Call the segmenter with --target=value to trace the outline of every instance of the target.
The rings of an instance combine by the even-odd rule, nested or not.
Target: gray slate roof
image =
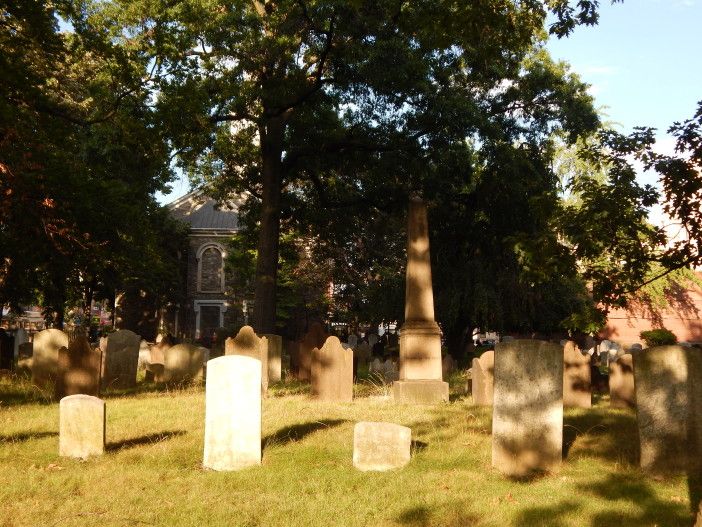
[[[168,205],[174,218],[184,221],[190,224],[192,230],[234,231],[239,229],[237,207],[237,203],[233,201],[229,203],[218,206],[215,200],[206,196],[202,190],[196,190],[185,195]]]

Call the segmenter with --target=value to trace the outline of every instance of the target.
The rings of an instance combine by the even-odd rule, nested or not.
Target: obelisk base
[[[436,404],[449,401],[449,385],[442,380],[441,349],[440,330],[435,321],[408,321],[402,326],[400,340],[400,380],[393,383],[393,395],[395,401],[410,404]]]

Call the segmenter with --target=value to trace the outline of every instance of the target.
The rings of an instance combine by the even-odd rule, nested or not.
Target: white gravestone
[[[59,449],[59,456],[79,458],[84,459],[91,456],[104,454],[105,436],[105,402],[97,397],[81,394],[64,397],[60,400]]]
[[[226,355],[208,361],[207,366],[204,467],[219,471],[230,471],[261,464],[261,422],[262,418],[261,387],[261,361],[252,357],[243,355]]]

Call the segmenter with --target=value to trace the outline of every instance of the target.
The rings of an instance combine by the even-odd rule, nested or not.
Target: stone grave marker
[[[154,376],[155,382],[175,385],[188,383],[202,381],[204,377],[204,365],[207,359],[208,349],[196,345],[183,343],[167,347],[163,353],[163,366],[160,372]]]
[[[702,405],[702,349],[673,345],[648,348],[633,355],[636,405],[640,444],[640,465],[643,470],[654,474],[690,471],[699,472],[702,459],[702,437],[699,423]]]
[[[266,393],[268,386],[268,339],[264,337],[259,338],[251,326],[243,326],[234,338],[228,338],[225,342],[225,356],[232,355],[237,355],[248,356],[257,359],[261,363],[262,371],[261,377],[262,381],[261,387],[264,394]]]
[[[472,374],[471,379],[473,404],[483,406],[492,406],[493,402],[494,380],[495,350],[488,350],[481,355],[480,358],[474,358],[472,362]]]
[[[59,449],[59,456],[79,458],[85,459],[90,456],[103,455],[105,446],[105,402],[97,397],[81,394],[64,397],[60,400]]]
[[[57,380],[55,386],[55,396],[58,400],[66,396],[81,394],[96,396],[99,394],[100,380],[100,370],[101,354],[99,349],[93,349],[84,334],[78,334],[69,341],[68,347],[59,348],[59,354]]]
[[[557,344],[533,340],[515,340],[496,344],[495,353],[492,444],[492,465],[506,475],[517,478],[527,477],[535,473],[552,472],[559,469],[562,457],[563,421],[563,349]]]
[[[300,343],[297,352],[297,376],[298,380],[311,380],[312,353],[315,348],[321,348],[326,341],[328,336],[320,323],[314,321]]]
[[[404,467],[410,462],[411,454],[411,429],[397,424],[381,422],[358,422],[354,427],[353,466],[357,469],[363,471],[385,471]]]
[[[261,463],[261,422],[262,418],[261,379],[262,368],[260,360],[247,355],[231,354],[210,360],[207,365],[204,467],[220,471],[236,470]]]
[[[102,388],[114,388],[121,389],[134,387],[136,383],[136,378],[139,352],[141,340],[140,336],[129,330],[121,329],[100,340],[100,348],[102,352]]]
[[[590,408],[592,404],[590,369],[590,356],[581,354],[574,341],[567,341],[563,347],[563,403],[565,407]]]
[[[624,354],[610,364],[609,373],[610,406],[616,408],[636,408],[634,375],[632,354]]]
[[[53,391],[54,386],[58,373],[58,369],[59,349],[68,346],[68,335],[59,329],[46,329],[34,335],[33,343],[32,366],[32,380],[34,385],[42,389],[49,389]]]
[[[313,349],[311,371],[311,381],[312,395],[317,399],[323,401],[351,402],[353,398],[353,349],[344,349],[338,338],[330,335],[322,347]]]
[[[282,378],[282,357],[283,341],[282,336],[271,334],[265,334],[264,337],[268,339],[268,382],[279,382]]]

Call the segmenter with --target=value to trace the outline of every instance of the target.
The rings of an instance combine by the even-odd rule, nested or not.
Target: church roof
[[[238,215],[238,200],[233,200],[224,204],[219,204],[205,193],[201,188],[187,194],[167,205],[173,217],[190,224],[192,230],[225,232],[233,232],[239,230]]]

